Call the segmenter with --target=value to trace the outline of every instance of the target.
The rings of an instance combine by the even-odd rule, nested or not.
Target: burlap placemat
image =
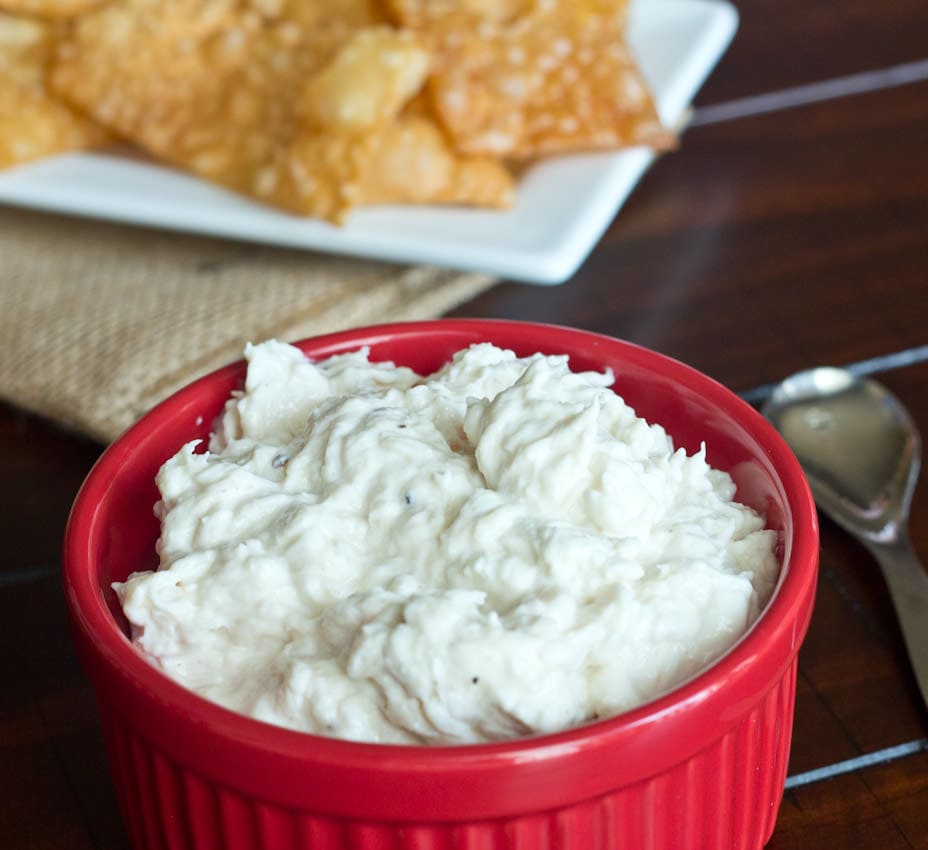
[[[0,207],[0,398],[108,442],[156,403],[192,379],[240,356],[244,343],[274,337],[289,341],[320,333],[376,322],[436,317],[493,284],[488,276],[343,258],[153,231]]]

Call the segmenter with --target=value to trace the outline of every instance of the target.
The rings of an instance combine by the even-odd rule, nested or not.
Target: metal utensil
[[[921,443],[916,425],[902,403],[879,383],[837,368],[818,368],[792,375],[775,388],[761,411],[779,430],[800,461],[819,507],[867,547],[879,564],[894,603],[914,673],[924,701],[928,706],[928,578],[908,537],[907,520],[921,460]]]

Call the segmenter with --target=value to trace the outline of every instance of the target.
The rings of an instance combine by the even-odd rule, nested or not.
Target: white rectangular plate
[[[358,210],[344,228],[280,213],[168,168],[117,153],[68,154],[14,169],[0,175],[0,202],[32,208],[195,233],[402,262],[418,262],[479,271],[533,283],[554,284],[568,279],[585,259],[654,157],[648,150],[637,148],[615,153],[593,153],[552,158],[534,165],[520,179],[515,207],[505,212],[443,207],[383,207]],[[678,127],[693,97],[728,45],[737,27],[737,13],[726,0],[633,0],[628,40],[654,93],[663,123]]]

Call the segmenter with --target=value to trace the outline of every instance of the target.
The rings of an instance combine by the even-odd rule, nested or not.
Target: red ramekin
[[[369,345],[372,357],[432,372],[456,350],[486,340],[518,353],[568,353],[574,370],[614,369],[616,390],[641,415],[664,426],[677,445],[692,453],[705,440],[710,464],[733,475],[739,500],[763,512],[780,537],[781,572],[774,596],[753,628],[722,659],[671,692],[625,714],[560,733],[498,743],[448,747],[385,746],[330,739],[270,726],[209,703],[167,678],[133,649],[111,583],[156,564],[155,473],[189,439],[206,436],[230,392],[242,384],[245,364],[237,363],[204,377],[156,407],[105,452],[87,478],[74,505],[64,544],[64,579],[76,646],[97,695],[117,793],[132,841],[138,850],[592,850],[754,850],[770,838],[783,789],[792,726],[797,653],[811,617],[818,561],[818,532],[814,503],[800,466],[778,434],[756,411],[718,383],[679,362],[629,343],[574,329],[509,321],[443,320],[358,329],[303,341],[300,348],[315,359]]]

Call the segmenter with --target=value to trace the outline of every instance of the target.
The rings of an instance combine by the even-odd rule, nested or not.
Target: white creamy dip
[[[248,348],[246,389],[231,398],[204,454],[192,442],[164,464],[156,480],[162,496],[159,570],[134,574],[116,588],[140,649],[171,677],[209,699],[256,718],[299,730],[363,741],[432,744],[494,740],[563,729],[636,706],[685,680],[729,648],[757,617],[776,580],[775,535],[757,513],[732,501],[735,488],[728,474],[710,469],[703,450],[688,458],[658,425],[648,425],[610,389],[611,374],[570,372],[566,356],[518,357],[485,343],[457,353],[450,364],[425,378],[391,364],[369,363],[366,350],[312,363],[296,348],[274,341]]]

